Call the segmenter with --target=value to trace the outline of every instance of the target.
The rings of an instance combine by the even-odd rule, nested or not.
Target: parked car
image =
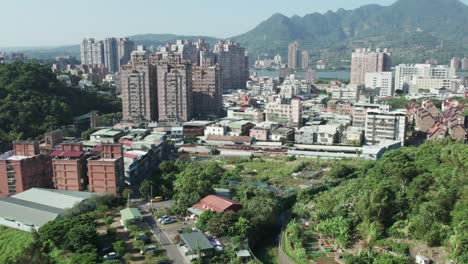
[[[107,254],[111,252],[114,252],[114,250],[113,246],[107,246],[109,247],[105,247],[101,249],[101,251],[102,253]]]
[[[117,259],[120,257],[114,252],[112,252],[108,254],[103,257],[105,261],[106,260],[112,260]]]
[[[162,221],[166,220],[171,219],[171,217],[167,215],[165,215],[161,216],[159,219],[158,217],[158,222],[162,223]]]
[[[155,254],[157,249],[158,248],[154,245],[150,245],[148,246],[144,249],[140,250],[140,254],[143,255],[147,253],[148,252],[153,253],[151,254]]]
[[[170,219],[166,219],[161,222],[161,224],[165,225],[168,224],[174,223],[177,221],[175,219],[169,218]]]
[[[158,196],[154,197],[152,200],[151,198],[151,202],[158,202],[163,201],[163,198],[161,196]]]
[[[143,233],[141,233],[137,236],[136,236],[135,240],[140,240],[144,242],[145,243],[149,243],[151,241],[150,238]]]

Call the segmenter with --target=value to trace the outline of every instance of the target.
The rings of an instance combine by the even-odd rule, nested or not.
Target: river
[[[316,79],[350,79],[350,72],[348,71],[316,71]],[[257,76],[262,77],[278,77],[278,71],[257,70]],[[299,71],[295,74],[305,79],[308,72],[304,71]],[[255,71],[251,71],[251,75],[253,72]]]

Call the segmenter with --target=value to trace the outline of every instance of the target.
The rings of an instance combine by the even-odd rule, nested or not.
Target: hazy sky
[[[230,37],[246,32],[273,14],[279,12],[289,16],[296,15],[302,15],[314,12],[324,12],[340,8],[351,9],[365,4],[374,3],[384,5],[389,5],[397,0],[177,0],[49,0],[0,0],[0,47],[25,46],[41,46],[77,44],[85,37],[95,37],[99,39],[109,36],[116,37],[147,33],[167,33],[191,35],[202,35],[218,37]],[[466,4],[468,0],[463,0]]]

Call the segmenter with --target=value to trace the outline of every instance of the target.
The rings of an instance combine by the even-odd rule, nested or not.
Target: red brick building
[[[13,143],[13,150],[4,153],[0,155],[0,197],[4,197],[27,190],[34,187],[49,188],[53,186],[52,180],[51,159],[49,155],[44,154],[40,154],[39,147],[39,143],[35,141],[18,141]]]
[[[52,158],[52,165],[54,185],[55,189],[75,191],[84,191],[87,182],[86,175],[86,159],[84,153],[83,148],[81,143],[62,143],[56,150],[49,154]]]
[[[100,153],[87,159],[88,165],[87,163],[88,172],[87,172],[89,183],[88,189],[90,192],[105,193],[109,193],[115,195],[123,188],[124,182],[124,174],[123,151],[122,145],[118,144],[104,144],[96,148]]]

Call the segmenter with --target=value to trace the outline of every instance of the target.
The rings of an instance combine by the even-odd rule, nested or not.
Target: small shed
[[[142,220],[142,215],[138,209],[136,208],[126,208],[120,211],[121,217],[121,221],[120,219],[121,224],[125,226],[129,223]]]

